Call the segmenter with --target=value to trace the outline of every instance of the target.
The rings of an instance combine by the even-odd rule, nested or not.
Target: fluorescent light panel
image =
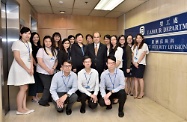
[[[99,10],[111,10],[115,8],[117,6],[125,0],[100,0],[100,1],[94,9]]]

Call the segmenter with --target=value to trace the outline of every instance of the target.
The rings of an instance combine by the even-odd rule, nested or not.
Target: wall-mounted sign
[[[162,52],[181,53],[187,53],[187,13],[184,13],[177,15],[166,18],[159,20],[155,21],[145,24],[130,28],[125,30],[125,35],[131,34],[135,37],[136,34],[140,33],[144,35],[146,43],[148,44],[150,51],[155,52]]]

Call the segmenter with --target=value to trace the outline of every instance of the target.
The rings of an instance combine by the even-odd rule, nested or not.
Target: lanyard
[[[86,79],[87,85],[88,87],[89,82],[89,80],[90,82],[92,71],[88,80],[85,72],[84,74]]]
[[[67,84],[65,83],[65,79],[63,77],[65,76],[62,76],[63,82],[66,88],[66,91],[68,87],[67,87],[70,79],[70,75],[69,74]],[[66,77],[66,79],[67,79],[67,78]]]
[[[27,45],[22,41],[28,50],[29,54],[29,58],[30,56],[30,48],[28,43],[27,41]]]
[[[111,77],[109,73],[109,76],[110,80],[113,86],[113,90],[114,89],[115,79],[116,79],[117,71],[116,71],[114,79],[114,82],[113,82]]]
[[[137,60],[138,62],[137,54],[138,56],[138,45],[136,48],[136,52],[134,58],[136,63]]]
[[[136,47],[136,57],[138,54],[138,47]]]

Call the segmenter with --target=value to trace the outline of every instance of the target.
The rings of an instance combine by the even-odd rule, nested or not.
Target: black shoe
[[[58,113],[62,113],[64,111],[62,110],[57,110]]]
[[[86,112],[85,107],[82,107],[81,105],[80,112],[81,113],[85,113]]]
[[[106,109],[108,110],[112,109],[112,108],[111,104],[110,106],[107,106]]]
[[[69,115],[71,115],[72,111],[73,110],[69,109],[67,111],[66,109],[66,114]]]
[[[124,116],[124,112],[122,111],[118,113],[118,115],[119,117],[123,117]]]
[[[80,98],[78,96],[77,101],[77,102],[81,102]]]
[[[40,103],[38,104],[45,107],[49,107],[51,105],[49,103],[45,104]]]

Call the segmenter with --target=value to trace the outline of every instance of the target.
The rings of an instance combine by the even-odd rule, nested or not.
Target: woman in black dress
[[[31,34],[31,36],[30,40],[32,47],[32,55],[34,59],[33,58],[34,70],[34,74],[35,84],[29,84],[29,96],[32,96],[32,101],[34,102],[38,102],[39,100],[38,93],[42,93],[43,91],[43,86],[41,81],[39,77],[37,72],[36,71],[36,66],[38,62],[37,61],[36,55],[39,49],[40,47],[41,49],[40,38],[40,37],[38,33],[34,32]]]
[[[131,67],[132,56],[132,52],[130,46],[128,46],[127,41],[126,43],[125,37],[124,35],[120,35],[118,39],[119,43],[119,45],[123,50],[123,65],[122,69],[124,73],[125,77],[126,87],[125,89],[127,94],[130,94],[130,82],[127,81],[127,77],[129,77],[131,73],[130,71]]]

